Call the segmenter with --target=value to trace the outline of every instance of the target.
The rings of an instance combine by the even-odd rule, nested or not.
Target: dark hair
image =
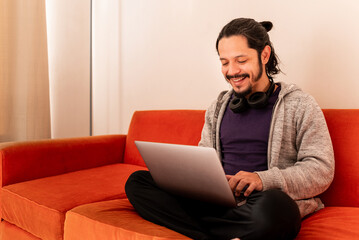
[[[266,72],[268,76],[271,76],[277,74],[281,71],[278,65],[277,55],[276,55],[268,34],[268,32],[272,29],[273,25],[270,21],[258,22],[252,19],[246,18],[238,18],[233,20],[223,27],[217,39],[216,44],[216,49],[218,53],[218,45],[220,40],[224,37],[229,37],[237,35],[243,36],[247,39],[248,43],[248,47],[257,50],[259,61],[261,61],[260,57],[262,52],[266,45],[270,46],[271,50],[271,54],[268,62],[266,65]]]

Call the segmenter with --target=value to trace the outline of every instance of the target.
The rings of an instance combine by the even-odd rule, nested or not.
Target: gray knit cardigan
[[[294,84],[287,84],[280,81],[281,89],[277,101],[273,109],[268,145],[268,170],[256,172],[263,182],[263,190],[277,188],[287,193],[291,198],[295,200],[298,206],[302,217],[324,207],[321,201],[317,196],[328,188],[334,177],[334,155],[331,140],[323,113],[313,97],[305,93]],[[219,157],[221,158],[221,147],[219,135],[219,131],[222,119],[227,105],[233,90],[226,92],[222,92],[216,101],[206,110],[205,122],[200,141],[198,146],[214,147],[217,151]]]

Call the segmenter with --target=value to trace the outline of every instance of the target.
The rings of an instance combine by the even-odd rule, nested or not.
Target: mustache
[[[233,78],[240,78],[249,77],[249,74],[237,74],[235,75],[226,75],[226,79],[229,80],[231,80]]]

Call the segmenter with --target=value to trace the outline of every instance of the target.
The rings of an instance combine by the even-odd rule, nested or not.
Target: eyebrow
[[[238,55],[233,58],[249,57],[248,56],[248,55],[242,54],[243,55]],[[225,58],[220,58],[220,60],[228,60]]]

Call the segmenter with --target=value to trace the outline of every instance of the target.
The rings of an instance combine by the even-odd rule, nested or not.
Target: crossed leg
[[[148,171],[139,171],[132,174],[129,178],[125,186],[127,197],[136,210],[144,219],[163,226],[183,234],[193,239],[203,240],[222,239],[237,239],[246,240],[269,239],[281,240],[294,239],[300,229],[300,224],[301,220],[298,208],[294,201],[287,195],[281,191],[277,190],[272,190],[261,192],[252,193],[248,198],[246,204],[236,208],[227,208],[215,205],[173,195],[163,190],[156,185]]]

